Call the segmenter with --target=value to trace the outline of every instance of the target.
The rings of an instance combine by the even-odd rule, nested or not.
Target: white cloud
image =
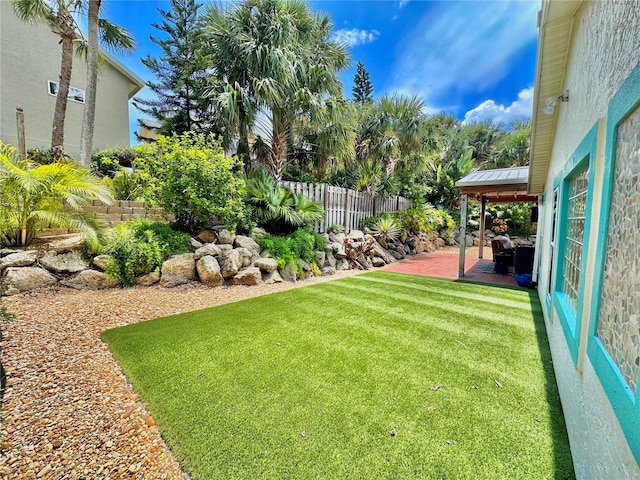
[[[473,91],[480,92],[495,85],[509,73],[512,61],[522,49],[537,38],[536,13],[539,8],[539,1],[504,0],[498,1],[432,2],[432,7],[405,36],[400,44],[389,90],[406,90],[423,96],[427,102],[437,105],[452,104],[459,93]]]
[[[365,30],[355,28],[351,29],[344,29],[336,30],[333,34],[334,41],[335,40],[345,44],[349,47],[368,44],[376,40],[380,34],[380,32],[376,30]]]
[[[489,120],[497,124],[499,123],[507,125],[524,118],[530,118],[532,111],[533,87],[531,87],[521,91],[518,95],[518,99],[512,102],[509,106],[499,105],[494,100],[490,99],[483,102],[476,107],[466,112],[464,117],[463,124],[485,121]]]
[[[410,1],[408,0],[400,0],[399,3],[399,8],[401,9]]]

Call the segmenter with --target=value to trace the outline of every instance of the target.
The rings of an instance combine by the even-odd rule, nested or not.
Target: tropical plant
[[[223,115],[229,132],[239,137],[238,154],[248,162],[249,132],[258,133],[269,147],[268,155],[264,157],[265,164],[276,179],[280,179],[286,167],[287,155],[298,125],[307,121],[326,125],[330,111],[325,107],[327,98],[333,95],[340,96],[342,89],[337,73],[349,65],[349,56],[346,46],[332,39],[331,32],[333,25],[328,16],[314,14],[307,3],[300,0],[245,0],[235,4],[215,4],[209,7],[204,16],[211,44],[213,57],[212,65],[216,80],[211,99]]]
[[[488,168],[492,163],[498,146],[504,139],[506,133],[500,124],[494,124],[489,121],[471,123],[464,126],[464,133],[466,134],[468,143],[473,149],[473,157],[475,165],[481,168]]]
[[[158,270],[161,266],[163,261],[172,255],[187,252],[190,237],[183,233],[172,230],[168,225],[150,222],[146,220],[136,220],[118,225],[109,235],[105,244],[99,251],[110,256],[104,272],[126,286],[134,285],[136,276]]]
[[[27,23],[46,23],[55,34],[59,36],[62,50],[61,70],[53,121],[51,147],[57,157],[62,156],[64,141],[64,123],[74,55],[74,41],[77,45],[76,52],[81,53],[87,52],[87,47],[77,23],[76,19],[87,15],[87,2],[82,0],[12,0],[13,8],[19,19]],[[132,50],[134,46],[133,41],[128,32],[102,18],[98,20],[99,37],[105,47],[122,50]],[[85,159],[88,168],[89,154]],[[92,9],[92,20],[96,12]],[[97,64],[97,59],[93,62]]]
[[[45,165],[38,165],[28,159],[20,160],[16,154],[14,148],[0,143],[0,244],[17,245],[27,245],[38,228],[46,228],[50,225],[79,231],[89,242],[96,243],[103,226],[94,218],[82,211],[82,207],[94,200],[99,200],[107,204],[112,204],[112,197],[108,188],[87,169],[79,166],[73,162],[56,162]]]
[[[298,260],[302,260],[308,263],[317,265],[318,259],[318,251],[325,251],[325,242],[323,236],[305,228],[301,228],[296,230],[286,237],[279,237],[269,235],[258,237],[257,241],[262,249],[268,251],[270,257],[276,259],[279,269],[283,270],[289,265],[294,271],[299,273],[301,270],[300,264]]]
[[[273,233],[288,233],[299,227],[311,224],[324,219],[324,211],[321,203],[309,199],[302,195],[293,193],[289,188],[278,186],[268,174],[258,171],[247,179],[247,189],[246,202],[251,205],[254,217],[258,225],[262,226]]]
[[[396,212],[402,232],[415,234],[422,233],[430,234],[442,227],[444,222],[439,210],[429,203]]]
[[[155,98],[136,98],[133,104],[142,112],[154,120],[139,119],[140,125],[149,129],[157,129],[159,134],[168,135],[190,131],[205,133],[220,133],[216,121],[216,117],[212,104],[207,98],[210,57],[199,11],[202,5],[192,0],[170,0],[171,10],[158,10],[163,19],[162,23],[151,25],[165,37],[163,39],[151,35],[151,41],[161,49],[162,54],[158,58],[148,55],[141,61],[154,75],[157,80],[147,82],[147,86],[155,94]]]
[[[356,73],[354,79],[354,86],[352,90],[354,99],[355,102],[364,103],[372,100],[371,95],[374,89],[368,72],[365,68],[363,61],[358,61]]]
[[[245,192],[245,181],[237,175],[243,164],[234,157],[225,157],[220,146],[207,136],[188,132],[170,137],[158,136],[155,146],[164,168],[164,183],[162,187],[162,204],[166,210],[174,213],[177,227],[186,232],[194,233],[209,224],[214,218],[234,228],[243,214],[243,199]]]
[[[394,218],[388,217],[380,217],[375,222],[371,228],[372,234],[381,245],[386,248],[387,244],[397,239],[400,234],[400,228]]]
[[[519,121],[514,124],[509,132],[504,137],[500,143],[496,146],[496,150],[487,168],[504,168],[524,166],[528,165],[530,152],[531,126],[530,121]]]

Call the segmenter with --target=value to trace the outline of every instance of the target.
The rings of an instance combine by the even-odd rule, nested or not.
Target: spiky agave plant
[[[108,188],[86,168],[81,167],[72,162],[62,161],[44,165],[38,165],[28,159],[22,160],[16,155],[14,147],[0,143],[0,244],[15,245],[27,245],[37,230],[51,226],[76,230],[92,243],[96,243],[103,226],[99,221],[83,212],[81,208],[96,198],[107,204],[112,204],[113,198]]]
[[[400,234],[400,228],[393,218],[386,217],[382,217],[377,219],[371,229],[372,234],[381,245],[386,248],[388,243],[397,239]]]

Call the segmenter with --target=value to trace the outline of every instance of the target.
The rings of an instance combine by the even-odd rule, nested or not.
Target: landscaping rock
[[[106,255],[102,254],[104,255],[99,255],[93,258],[92,263],[93,265],[102,271],[104,271],[107,263],[111,257],[110,255]]]
[[[263,274],[262,279],[263,283],[268,284],[281,283],[284,281],[278,270],[274,270],[274,271],[267,273]]]
[[[160,285],[166,287],[171,287],[187,283],[196,279],[194,254],[190,253],[185,254],[177,255],[171,257],[162,264],[161,273]]]
[[[336,270],[334,267],[330,266],[326,266],[321,269],[321,271],[323,276],[326,275],[331,275],[335,274]]]
[[[435,242],[436,246],[440,248],[446,246],[446,244],[445,240],[439,237],[438,236],[435,240]]]
[[[222,252],[229,251],[233,250],[233,246],[230,244],[217,244],[219,248]]]
[[[362,242],[365,240],[363,231],[357,230],[352,230],[349,234],[349,238],[351,242]]]
[[[218,243],[220,244],[224,244],[233,245],[235,237],[235,235],[232,235],[228,230],[224,229],[218,232]]]
[[[237,250],[241,258],[242,263],[242,267],[240,268],[245,268],[250,266],[253,263],[254,257],[253,258],[254,253],[252,253],[249,249],[243,248],[237,248],[233,250]],[[255,258],[257,259],[259,254],[255,253],[256,257]]]
[[[237,274],[239,270],[242,266],[242,257],[237,249],[232,249],[234,250],[222,251],[218,258],[218,261],[222,275],[226,280],[232,277]]]
[[[2,257],[15,253],[20,253],[23,251],[19,249],[7,248],[1,248],[0,251],[0,257]]]
[[[336,270],[338,271],[349,270],[351,267],[350,262],[343,259],[339,259],[336,264]]]
[[[196,250],[202,247],[203,245],[202,243],[194,238],[191,238],[190,243],[190,245],[191,249],[195,251]]]
[[[258,254],[260,250],[260,248],[257,242],[251,238],[246,236],[238,235],[235,238],[233,243],[236,248],[245,248],[249,250]]]
[[[32,265],[37,260],[38,254],[38,250],[30,250],[28,251],[21,251],[9,254],[0,259],[0,270],[11,267],[20,267]]]
[[[251,237],[255,239],[255,237],[262,236],[264,236],[268,234],[265,229],[264,229],[260,227],[254,227],[251,232]]]
[[[346,237],[344,233],[329,233],[329,241],[335,243],[343,244]]]
[[[250,286],[257,285],[262,282],[262,278],[261,273],[259,268],[255,267],[250,267],[240,271],[230,279],[230,283],[234,285],[246,285]]]
[[[326,256],[326,259],[325,264],[335,269],[337,260],[331,252],[328,252]]]
[[[396,260],[400,260],[405,258],[406,256],[404,250],[404,248],[400,247],[399,248],[392,250],[388,250],[392,257],[393,256]]]
[[[3,278],[0,281],[0,295],[12,295],[40,288],[51,286],[57,283],[57,279],[50,273],[42,268],[34,267],[9,267],[4,270]]]
[[[211,243],[215,243],[217,240],[217,236],[215,232],[211,230],[207,229],[206,229],[202,231],[194,238],[197,240],[203,244],[203,245]]]
[[[219,246],[213,243],[207,243],[201,247],[196,250],[194,254],[194,259],[197,260],[205,256],[216,256],[220,254],[222,250]]]
[[[277,260],[270,258],[259,258],[253,262],[253,266],[258,268],[262,271],[266,273],[271,273],[277,269]]]
[[[335,244],[332,244],[332,248],[334,256],[338,259],[342,259],[346,257],[347,255],[344,245],[344,244],[333,243]]]
[[[309,278],[313,275],[313,271],[311,267],[308,263],[301,259],[299,259],[299,262],[301,269],[299,276],[300,279],[305,279]]]
[[[48,251],[40,260],[41,265],[48,270],[55,273],[76,273],[88,268],[87,263],[82,258],[80,252],[76,251],[60,254],[54,251]]]
[[[374,257],[371,259],[373,267],[381,267],[386,265],[385,261],[380,257]]]
[[[291,264],[287,264],[281,273],[282,277],[285,281],[292,282],[296,282],[297,280],[297,273],[293,265]]]
[[[218,261],[212,255],[206,255],[198,260],[196,263],[196,267],[200,281],[210,286],[214,286],[221,285],[224,280],[221,273]]]
[[[318,251],[317,253],[318,261],[317,263],[319,267],[320,266],[324,265],[326,258],[326,252],[324,251]]]
[[[160,273],[155,271],[135,278],[136,284],[144,286],[150,286],[155,284],[160,281]]]
[[[85,270],[80,272],[76,275],[62,281],[61,284],[79,290],[98,290],[115,287],[119,282],[102,272],[94,270]]]

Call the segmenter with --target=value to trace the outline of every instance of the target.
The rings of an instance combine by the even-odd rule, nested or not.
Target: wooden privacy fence
[[[376,198],[372,195],[364,192],[360,192],[326,184],[318,184],[283,181],[279,184],[289,188],[296,194],[301,194],[310,199],[321,203],[324,207],[325,215],[324,222],[315,224],[314,229],[320,233],[324,233],[333,225],[342,225],[347,233],[354,229],[360,229],[361,222],[365,219],[383,212],[391,213],[401,209],[406,209],[410,207],[411,201],[405,197],[396,196],[385,198]]]

